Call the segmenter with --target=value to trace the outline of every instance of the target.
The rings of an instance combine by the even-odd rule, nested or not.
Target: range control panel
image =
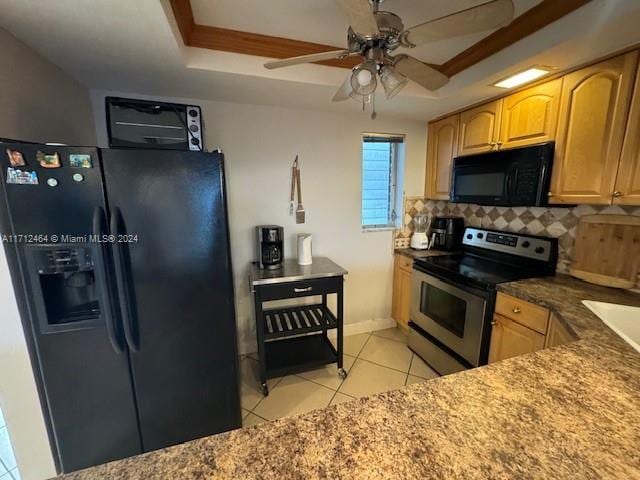
[[[503,232],[498,232],[470,227],[466,227],[463,237],[463,245],[467,245],[494,251],[511,254],[543,261],[550,261],[554,253],[554,240],[546,237],[533,236],[515,233]]]

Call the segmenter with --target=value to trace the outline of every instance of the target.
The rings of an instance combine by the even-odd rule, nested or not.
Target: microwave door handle
[[[510,170],[506,176],[506,180],[505,191],[510,203],[514,195],[513,189],[518,175],[517,167],[515,167]]]

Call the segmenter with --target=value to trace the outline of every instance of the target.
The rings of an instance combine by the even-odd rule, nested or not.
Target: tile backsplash
[[[557,270],[564,273],[568,272],[572,257],[577,224],[580,216],[596,214],[622,214],[640,216],[640,207],[580,205],[573,207],[502,207],[482,206],[471,204],[456,204],[445,201],[432,200],[416,197],[408,197],[405,202],[403,229],[396,231],[395,244],[396,248],[408,247],[413,230],[413,217],[420,213],[431,215],[447,215],[465,217],[465,225],[508,231],[555,237],[559,239],[559,258]],[[640,287],[640,282],[636,287]]]

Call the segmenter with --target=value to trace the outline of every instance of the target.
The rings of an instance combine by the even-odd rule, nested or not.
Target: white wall
[[[42,142],[51,141],[75,144],[95,144],[95,132],[87,89],[68,76],[63,71],[40,56],[5,31],[0,28],[0,137]],[[19,469],[24,479],[38,479],[55,475],[55,470],[23,331],[14,296],[4,250],[0,248],[0,407],[3,411],[13,446]]]
[[[225,152],[233,263],[235,276],[240,351],[256,351],[251,301],[247,279],[247,267],[254,258],[254,226],[261,224],[276,224],[284,226],[286,239],[285,252],[287,257],[295,257],[295,235],[299,232],[310,232],[313,236],[314,254],[329,257],[349,271],[345,287],[345,323],[351,323],[390,318],[392,282],[392,231],[362,233],[360,226],[361,138],[362,132],[406,133],[406,160],[405,195],[423,195],[425,169],[426,123],[383,118],[373,121],[353,103],[353,114],[345,115],[263,106],[179,99],[167,99],[201,105],[205,122],[205,142],[207,149],[220,148]],[[305,225],[296,225],[294,218],[288,215],[291,164],[296,154],[300,155],[303,197],[307,221]],[[91,91],[99,146],[107,145],[104,115],[104,97],[108,92]],[[110,92],[114,95],[147,98],[140,95]]]

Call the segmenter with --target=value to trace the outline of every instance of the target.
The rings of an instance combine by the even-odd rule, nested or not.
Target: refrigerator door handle
[[[110,227],[111,235],[114,236],[114,260],[116,275],[116,280],[118,287],[118,295],[123,323],[126,342],[132,352],[136,352],[140,349],[133,331],[132,313],[130,293],[130,287],[126,273],[127,269],[123,248],[123,244],[119,241],[121,234],[120,227],[123,223],[122,217],[120,209],[116,207],[113,209],[110,222]]]
[[[109,340],[114,350],[118,354],[123,353],[124,349],[119,339],[114,319],[114,312],[109,285],[109,278],[102,240],[105,234],[106,218],[104,211],[102,207],[95,207],[92,220],[94,240],[92,244],[92,250],[94,261],[96,278],[102,307],[102,314],[105,324]]]

